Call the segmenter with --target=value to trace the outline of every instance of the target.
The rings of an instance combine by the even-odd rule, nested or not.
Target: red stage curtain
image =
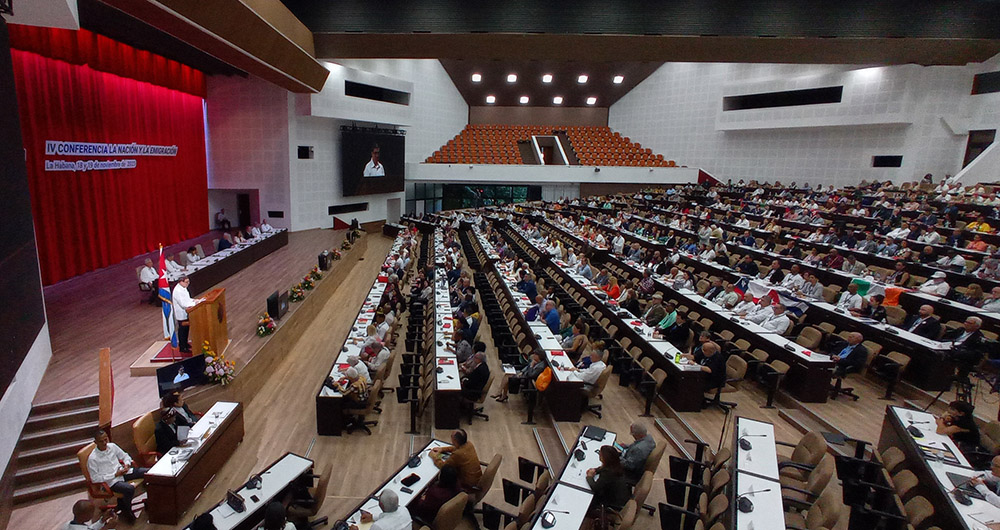
[[[202,97],[206,96],[205,76],[202,72],[175,61],[138,49],[86,30],[71,30],[11,24],[9,28],[11,49],[34,52],[45,57],[61,60],[76,65],[86,65],[96,70],[185,92]]]
[[[16,85],[25,148],[38,251],[43,281],[46,285],[156,249],[158,244],[170,244],[203,234],[208,231],[207,179],[203,101],[200,97],[22,51],[12,50]],[[97,156],[45,155],[45,140],[81,142],[106,142],[177,146],[177,156]],[[96,171],[44,171],[44,160],[114,160],[136,159],[137,168]]]

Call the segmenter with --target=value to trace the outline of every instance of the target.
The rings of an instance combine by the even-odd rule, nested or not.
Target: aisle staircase
[[[77,451],[92,441],[94,432],[99,428],[99,416],[98,395],[77,398],[34,405],[24,426],[16,450],[16,464],[14,505],[22,504],[74,491],[83,491],[85,486],[76,455]]]

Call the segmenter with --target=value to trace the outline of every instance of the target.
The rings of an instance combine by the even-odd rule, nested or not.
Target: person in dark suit
[[[463,367],[464,374],[462,381],[462,394],[464,398],[474,401],[478,399],[490,377],[490,371],[485,359],[485,355],[481,352],[476,352],[470,360],[471,366],[467,368]]]
[[[969,316],[965,321],[962,328],[947,331],[943,337],[941,342],[952,342],[954,346],[951,355],[954,360],[965,367],[972,367],[978,364],[988,350],[986,339],[980,330],[982,323],[981,317]]]
[[[781,270],[779,261],[774,260],[768,270],[764,272],[761,278],[772,284],[776,285],[781,283],[785,276],[784,272]]]
[[[725,290],[721,279],[717,279],[712,282],[712,286],[706,292],[703,296],[706,299],[710,300]]]
[[[181,445],[177,433],[178,427],[176,423],[176,413],[171,409],[167,409],[162,412],[160,420],[156,425],[154,430],[157,452],[164,455],[173,448]]]
[[[837,352],[832,354],[831,358],[836,364],[834,371],[834,377],[840,377],[846,374],[859,372],[865,364],[869,355],[869,351],[862,345],[863,337],[861,333],[854,332],[848,335],[846,345]]]
[[[941,324],[939,319],[934,315],[932,305],[924,305],[920,306],[918,315],[908,317],[903,326],[903,328],[919,336],[936,340],[940,332]]]
[[[795,240],[791,240],[786,247],[781,250],[779,254],[793,258],[798,259],[802,259],[802,251],[798,246]]]
[[[737,265],[737,269],[743,274],[753,276],[757,276],[759,273],[759,267],[756,262],[753,261],[752,257],[748,253]]]

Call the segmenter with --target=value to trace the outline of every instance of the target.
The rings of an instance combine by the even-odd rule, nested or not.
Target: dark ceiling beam
[[[312,93],[321,91],[329,71],[304,48],[276,28],[290,23],[287,19],[273,24],[240,0],[102,0],[103,2],[243,71],[247,72],[293,92]],[[296,34],[295,39],[302,39],[301,34]]]
[[[528,60],[585,61],[718,62],[825,64],[880,64],[963,65],[970,62],[983,62],[1000,52],[1000,40],[927,38],[792,38],[693,36],[508,34],[413,34],[313,33],[317,58],[414,58]]]

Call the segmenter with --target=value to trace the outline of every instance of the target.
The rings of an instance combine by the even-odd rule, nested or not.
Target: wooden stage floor
[[[138,290],[134,267],[142,265],[145,255],[46,287],[44,293],[53,351],[53,355],[33,402],[40,403],[98,393],[98,351],[104,347],[110,347],[115,384],[114,424],[126,421],[158,406],[155,376],[131,377],[128,368],[154,341],[162,340],[161,308],[146,303],[147,294]],[[346,232],[316,229],[289,234],[289,244],[217,285],[226,288],[231,344],[225,355],[242,366],[260,346],[255,330],[258,315],[265,311],[265,298],[276,290],[283,290],[298,282],[316,263],[316,257],[323,249],[338,247]],[[218,233],[213,233],[173,246],[171,251],[201,243],[204,248],[210,248]],[[374,233],[370,239],[381,239],[381,235]]]

